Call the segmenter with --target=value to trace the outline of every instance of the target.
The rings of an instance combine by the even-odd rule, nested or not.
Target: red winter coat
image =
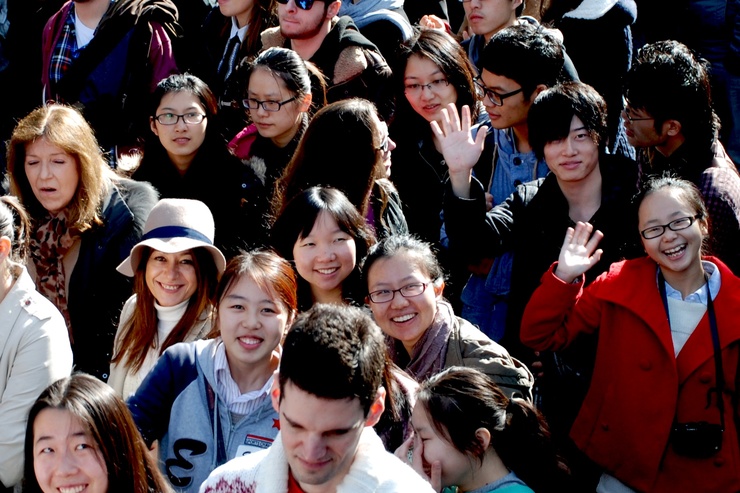
[[[708,459],[687,458],[675,454],[668,441],[675,415],[679,422],[721,422],[715,400],[706,408],[708,390],[716,385],[712,340],[707,313],[676,358],[670,329],[657,284],[655,262],[648,257],[616,263],[583,291],[583,284],[565,284],[553,274],[554,267],[543,276],[542,283],[529,301],[522,321],[521,338],[525,344],[537,350],[556,350],[566,346],[580,333],[600,332],[591,386],[571,431],[571,436],[580,449],[612,475],[634,489],[645,492],[740,492],[740,450],[735,422],[732,396],[736,386],[740,333],[740,281],[719,259],[708,257],[720,269],[721,287],[714,301],[725,375],[725,427],[722,450]]]

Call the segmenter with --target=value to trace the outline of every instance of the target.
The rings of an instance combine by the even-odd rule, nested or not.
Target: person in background
[[[25,436],[24,493],[58,493],[71,483],[71,489],[79,488],[82,483],[86,492],[95,493],[169,493],[173,492],[146,448],[123,401],[110,387],[88,375],[77,373],[53,383],[38,396],[30,411]]]
[[[360,491],[387,493],[402,491],[424,493],[434,491],[415,472],[387,451],[372,428],[383,414],[386,390],[382,385],[382,375],[386,357],[381,332],[366,312],[360,308],[341,305],[318,304],[299,316],[286,337],[279,371],[270,393],[273,405],[280,415],[280,432],[272,446],[267,450],[236,459],[215,470],[201,486],[200,493],[234,493],[248,491],[271,492],[300,491],[335,491],[339,493],[354,493]]]
[[[107,381],[118,319],[122,306],[131,293],[130,281],[114,271],[139,240],[147,217],[157,200],[157,192],[148,184],[123,178],[115,174],[106,163],[92,129],[79,111],[63,105],[52,104],[34,110],[17,124],[9,143],[8,160],[11,191],[22,203],[32,219],[29,273],[36,283],[37,289],[55,305],[65,318],[73,351],[75,368]]]
[[[649,179],[638,199],[638,230],[647,256],[614,264],[587,287],[583,275],[608,253],[598,245],[606,235],[584,221],[568,228],[558,260],[542,277],[542,283],[531,297],[521,325],[522,342],[537,350],[556,350],[571,344],[582,334],[599,333],[592,383],[570,434],[577,446],[603,469],[596,492],[620,492],[735,491],[740,489],[740,444],[738,440],[738,401],[735,396],[740,360],[740,331],[736,322],[740,313],[740,281],[720,259],[702,255],[704,241],[709,232],[708,212],[695,185],[677,178]]]
[[[214,229],[213,217],[203,202],[185,199],[162,199],[153,209],[145,225],[141,241],[132,248],[131,253],[118,267],[119,272],[134,279],[134,293],[126,302],[121,313],[108,383],[124,399],[135,393],[144,378],[154,366],[165,349],[179,342],[188,342],[204,338],[211,329],[213,302],[218,281],[226,263],[223,254],[213,245]]]
[[[229,257],[235,255],[241,244],[241,237],[247,234],[240,225],[240,220],[243,216],[241,208],[241,184],[240,163],[228,150],[225,141],[221,135],[216,118],[217,104],[214,94],[202,80],[190,74],[177,74],[160,81],[151,99],[148,119],[150,127],[140,162],[132,174],[133,179],[150,183],[159,191],[161,198],[183,198],[199,200],[207,205],[214,217],[217,234],[215,244]]]
[[[271,405],[270,392],[281,355],[281,344],[297,313],[296,279],[291,265],[272,251],[256,250],[236,256],[228,263],[218,287],[216,322],[210,336],[215,339],[176,344],[167,349],[134,395],[128,401],[128,406],[147,445],[159,440],[159,460],[172,486],[181,492],[196,492],[214,468],[232,459],[270,447],[279,430],[278,415]]]
[[[302,192],[290,201],[275,222],[271,230],[271,244],[279,254],[294,265],[299,277],[298,285],[299,309],[304,312],[315,303],[327,303],[363,305],[363,290],[360,275],[360,263],[376,239],[364,219],[343,193],[337,189],[325,187],[312,187]]]
[[[13,487],[21,482],[23,470],[23,440],[28,412],[41,391],[53,382],[70,374],[72,367],[72,353],[64,319],[52,303],[37,292],[33,281],[24,266],[27,260],[30,228],[29,218],[16,199],[10,196],[2,196],[0,200],[0,314],[0,348],[0,422],[4,423],[0,431],[0,491],[12,491]]]
[[[81,105],[84,116],[94,130],[99,143],[107,154],[111,166],[116,167],[118,157],[137,145],[137,139],[146,134],[145,110],[148,98],[162,78],[178,72],[171,41],[179,37],[178,9],[172,0],[75,0],[68,1],[48,21],[42,34],[42,69],[43,101],[51,100],[71,105]]]

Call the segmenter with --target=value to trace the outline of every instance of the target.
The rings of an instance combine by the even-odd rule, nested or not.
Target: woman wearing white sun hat
[[[129,256],[116,268],[119,272],[134,279],[134,293],[123,307],[116,336],[109,383],[124,399],[132,395],[165,349],[178,342],[191,341],[203,338],[210,330],[214,295],[218,280],[225,267],[225,259],[220,250],[213,245],[215,227],[213,216],[205,204],[197,200],[181,199],[163,199],[153,208],[145,226],[141,241],[133,247]]]

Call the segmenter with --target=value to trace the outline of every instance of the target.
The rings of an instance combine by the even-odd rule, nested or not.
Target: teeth
[[[175,291],[179,289],[181,287],[178,285],[173,285],[161,284],[162,287],[166,290],[171,291]]]
[[[339,269],[337,268],[333,268],[329,269],[317,269],[318,272],[322,274],[331,274],[337,271]]]
[[[687,245],[680,245],[680,246],[667,250],[664,251],[664,255],[665,254],[669,256],[674,255],[682,251],[686,246]]]
[[[84,485],[78,485],[80,486],[70,487],[60,487],[58,488],[60,492],[61,493],[78,493],[84,490],[86,486]]]
[[[262,340],[250,337],[242,337],[238,339],[244,343],[249,345],[256,344],[260,343],[261,341]]]
[[[407,321],[411,319],[416,315],[413,314],[409,314],[405,315],[391,319],[395,322],[399,323]]]

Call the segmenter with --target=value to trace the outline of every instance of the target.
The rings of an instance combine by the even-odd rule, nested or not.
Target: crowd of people
[[[551,0],[532,7],[519,0],[461,0],[461,6],[406,0],[218,0],[68,0],[39,28],[41,104],[8,126],[0,226],[0,491],[123,493],[506,492],[647,493],[740,491],[740,331],[733,320],[740,318],[740,184],[736,108],[727,106],[738,79],[739,39],[727,34],[727,58],[716,64],[697,35],[635,43],[630,33],[639,9],[633,0]],[[740,12],[727,6],[727,26],[740,26]]]

